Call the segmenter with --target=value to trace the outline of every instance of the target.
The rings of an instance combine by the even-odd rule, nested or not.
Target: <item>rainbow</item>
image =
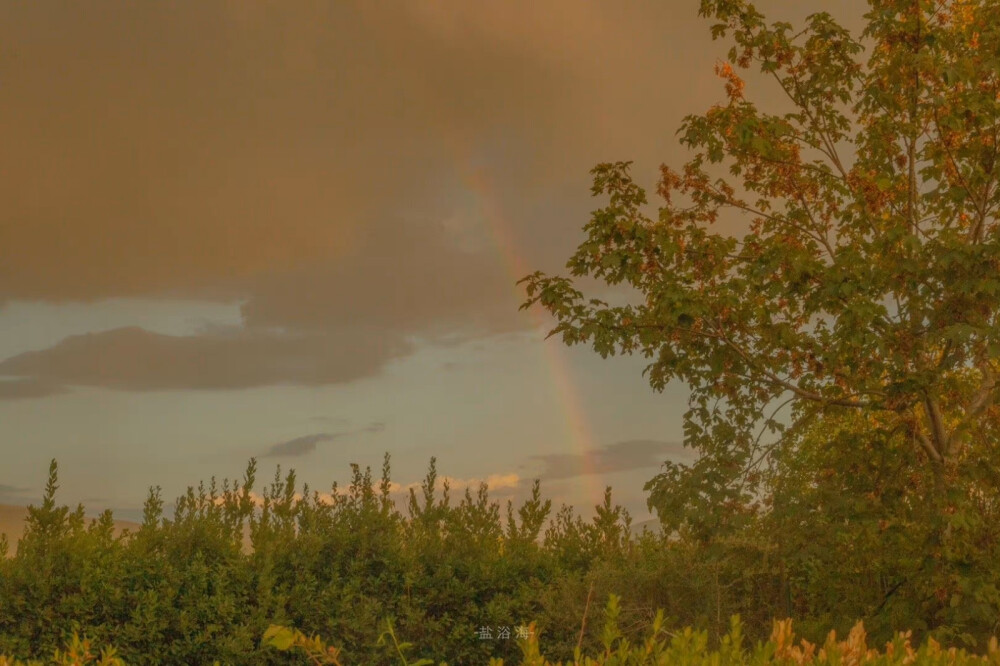
[[[458,141],[449,141],[463,186],[472,195],[485,222],[493,245],[511,279],[511,300],[519,306],[525,297],[521,289],[513,287],[515,282],[531,272],[519,252],[511,226],[505,216],[499,199],[485,170],[476,167]],[[544,344],[543,352],[556,395],[565,418],[566,436],[572,447],[582,457],[585,489],[594,505],[603,503],[604,487],[599,481],[592,454],[595,447],[591,427],[581,401],[560,341],[551,339]],[[534,320],[536,329],[542,328],[546,323],[542,314],[536,309],[530,309],[529,314]]]

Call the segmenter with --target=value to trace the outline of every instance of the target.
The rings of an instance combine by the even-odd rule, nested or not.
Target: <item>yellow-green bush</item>
[[[124,666],[124,662],[118,657],[115,648],[104,648],[96,655],[92,650],[91,641],[87,638],[82,639],[74,634],[69,644],[64,650],[56,649],[50,661],[44,662],[35,660],[23,661],[8,656],[0,655],[0,666],[43,666],[43,664],[50,664],[58,666]]]
[[[150,492],[142,526],[136,533],[115,537],[110,513],[87,526],[82,506],[75,511],[55,504],[56,468],[53,463],[43,504],[32,508],[15,558],[0,558],[0,653],[45,661],[75,633],[116,649],[116,655],[132,666],[174,664],[277,666],[303,663],[303,655],[262,646],[259,638],[271,624],[334,639],[344,664],[391,663],[400,656],[379,632],[390,616],[399,635],[418,643],[421,657],[454,664],[517,663],[524,655],[515,640],[490,642],[471,639],[479,624],[524,625],[533,619],[549,662],[573,660],[575,649],[592,656],[601,652],[605,610],[590,608],[589,599],[625,594],[631,602],[620,609],[621,643],[642,644],[659,608],[667,625],[704,633],[715,650],[729,629],[727,618],[738,614],[749,643],[767,640],[773,617],[794,617],[798,634],[821,645],[829,629],[847,636],[855,619],[862,619],[874,644],[885,644],[899,628],[910,629],[917,645],[934,640],[983,653],[1000,617],[1000,541],[991,507],[948,510],[946,524],[893,511],[901,526],[881,526],[881,512],[865,509],[868,485],[817,488],[803,480],[780,492],[773,511],[736,528],[706,535],[684,528],[672,534],[630,539],[627,513],[611,504],[610,492],[589,523],[564,506],[543,530],[552,503],[541,499],[539,486],[519,510],[509,504],[507,521],[484,488],[453,503],[437,483],[434,460],[419,493],[412,492],[405,517],[388,497],[389,466],[386,458],[380,485],[355,465],[347,493],[332,491],[333,505],[297,490],[293,473],[263,489],[264,506],[256,509],[250,501],[257,465],[252,460],[242,484],[202,485],[179,498],[172,519],[164,517],[158,492]],[[807,508],[824,505],[821,515]],[[248,531],[251,548],[241,542]]]
[[[606,611],[607,618],[602,635],[603,651],[593,655],[583,655],[578,645],[572,661],[562,662],[549,660],[541,652],[541,641],[532,622],[527,638],[517,641],[521,652],[520,666],[767,666],[775,665],[790,666],[963,666],[975,664],[1000,665],[1000,648],[995,638],[991,639],[984,655],[971,654],[963,649],[944,648],[931,637],[916,649],[910,644],[911,632],[899,633],[881,651],[869,646],[863,623],[858,621],[843,640],[838,640],[835,630],[831,631],[821,646],[802,639],[796,642],[791,620],[774,621],[770,640],[746,647],[742,626],[737,615],[731,619],[730,629],[716,648],[710,650],[707,632],[694,630],[689,627],[677,632],[667,631],[662,611],[658,611],[646,638],[638,643],[633,643],[623,636],[618,625],[620,610],[618,597],[610,595]],[[314,665],[347,666],[339,660],[340,650],[326,645],[319,637],[309,637],[291,628],[274,625],[264,635],[264,644],[283,651],[297,650],[307,655]],[[401,664],[405,666],[433,666],[433,661],[428,659],[409,662],[403,653],[412,645],[398,642],[390,622],[379,641],[391,638]],[[491,659],[488,666],[504,666],[504,659]]]
[[[739,616],[731,618],[729,632],[721,639],[718,646],[710,649],[707,632],[687,628],[673,633],[667,629],[662,611],[658,611],[645,639],[635,643],[629,641],[619,630],[620,604],[616,595],[610,595],[606,610],[606,620],[601,637],[603,650],[595,654],[583,654],[578,644],[571,662],[552,661],[542,654],[542,640],[532,622],[525,638],[517,641],[521,654],[519,666],[863,666],[945,666],[1000,665],[1000,646],[995,638],[990,640],[985,655],[970,654],[963,649],[944,648],[931,637],[916,649],[910,643],[911,632],[900,633],[881,650],[869,646],[863,623],[857,622],[844,640],[838,640],[835,630],[831,631],[821,646],[802,639],[795,641],[791,620],[774,621],[770,639],[747,647]],[[318,636],[309,637],[290,627],[271,625],[263,635],[260,647],[298,654],[317,666],[346,666],[341,649],[328,645]],[[91,642],[74,634],[65,651],[56,649],[50,661],[21,661],[0,654],[0,666],[126,666],[114,648],[103,648],[98,655],[92,651]],[[377,643],[386,646],[402,666],[435,666],[431,659],[408,660],[406,654],[414,645],[398,640],[392,622],[388,621]],[[504,659],[489,659],[489,666],[504,666]]]

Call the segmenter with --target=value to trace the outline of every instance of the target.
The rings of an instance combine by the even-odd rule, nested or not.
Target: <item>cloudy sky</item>
[[[252,455],[268,479],[278,464],[319,490],[348,480],[351,462],[379,469],[384,451],[392,454],[393,480],[405,485],[420,480],[432,455],[456,487],[489,479],[496,498],[520,497],[541,477],[543,495],[589,516],[607,484],[638,521],[648,517],[642,485],[665,459],[688,459],[679,443],[687,392],[682,385],[655,394],[642,377],[643,359],[601,359],[590,351],[543,340],[547,322],[540,312],[518,312],[523,296],[513,282],[535,269],[562,273],[593,207],[588,170],[598,162],[631,159],[638,180],[652,188],[658,163],[683,160],[674,134],[683,117],[724,99],[723,85],[711,72],[729,45],[713,42],[693,0],[606,2],[563,1],[260,2],[4,3],[0,6],[0,384],[0,504],[38,501],[51,457],[61,464],[61,500],[133,516],[151,485],[161,485],[168,501],[202,479],[239,477]],[[792,20],[821,9],[858,26],[861,1],[769,0],[758,5],[775,19]]]

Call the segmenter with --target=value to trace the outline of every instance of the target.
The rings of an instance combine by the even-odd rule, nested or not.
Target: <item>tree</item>
[[[685,119],[679,135],[693,156],[679,171],[662,165],[657,191],[664,203],[655,219],[647,215],[647,193],[631,179],[628,161],[595,166],[592,193],[610,199],[586,224],[587,237],[567,263],[572,275],[628,286],[638,299],[622,307],[582,295],[570,278],[535,273],[526,277],[527,307],[539,303],[558,319],[554,330],[567,344],[590,343],[601,355],[641,353],[651,360],[645,371],[658,391],[670,380],[684,380],[692,390],[684,439],[703,454],[691,468],[671,465],[646,485],[663,521],[699,526],[706,535],[753,512],[765,468],[788,436],[826,416],[857,412],[889,442],[902,437],[910,464],[932,470],[938,492],[954,486],[986,452],[978,432],[997,412],[990,407],[997,389],[1000,288],[1000,162],[1000,4],[992,0],[870,0],[866,29],[857,39],[825,13],[811,14],[801,32],[782,22],[769,24],[748,0],[701,0],[700,14],[715,20],[713,38],[732,38],[734,45],[715,72],[724,80],[727,102]],[[771,80],[790,112],[768,112],[749,99],[738,71],[752,68]],[[726,233],[716,222],[737,213],[750,218],[745,234]],[[953,501],[939,493],[932,502],[943,506]]]

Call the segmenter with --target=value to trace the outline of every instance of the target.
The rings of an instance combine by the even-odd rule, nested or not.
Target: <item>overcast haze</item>
[[[683,160],[674,134],[684,116],[724,100],[724,89],[711,70],[729,46],[712,42],[695,0],[648,2],[283,2],[3,3],[0,7],[0,442],[0,504],[38,501],[51,457],[61,464],[60,500],[134,517],[150,485],[161,485],[168,501],[202,479],[240,476],[249,457],[257,455],[265,481],[279,464],[320,490],[349,479],[349,462],[379,468],[384,451],[393,456],[393,479],[404,486],[420,480],[432,455],[456,486],[490,479],[497,498],[523,497],[538,476],[545,496],[590,515],[606,484],[638,520],[648,517],[642,486],[666,459],[690,459],[679,443],[687,393],[683,385],[655,394],[642,377],[643,359],[601,359],[589,350],[544,340],[546,319],[517,309],[524,296],[513,282],[534,269],[562,273],[593,207],[588,170],[600,161],[635,160],[636,179],[652,189],[658,163]],[[794,20],[825,9],[855,28],[861,22],[862,2],[759,2],[771,18]]]

